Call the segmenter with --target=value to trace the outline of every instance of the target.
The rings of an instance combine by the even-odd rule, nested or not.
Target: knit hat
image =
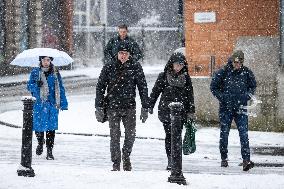
[[[234,62],[235,61],[243,63],[244,61],[244,53],[240,50],[236,50],[238,51],[234,51],[232,55],[232,61]]]
[[[125,51],[130,52],[130,48],[128,44],[129,43],[123,42],[121,42],[118,47],[117,50],[118,52],[123,51]]]
[[[176,63],[178,63],[184,65],[188,64],[186,63],[186,59],[184,55],[183,54],[179,52],[176,52],[172,54],[169,60],[169,62],[173,63],[171,64]]]
[[[39,61],[40,61],[46,57],[47,57],[49,56],[39,56]],[[48,57],[51,59],[49,60],[53,61],[53,57]]]

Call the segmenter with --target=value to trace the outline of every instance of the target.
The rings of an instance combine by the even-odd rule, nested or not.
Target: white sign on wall
[[[216,12],[198,12],[194,13],[194,23],[212,23],[216,22]]]

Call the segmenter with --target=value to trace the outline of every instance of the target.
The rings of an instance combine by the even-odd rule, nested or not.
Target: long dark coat
[[[184,108],[183,114],[183,118],[186,119],[186,113],[195,113],[194,99],[193,88],[190,76],[189,77],[187,63],[185,57],[180,53],[174,53],[170,58],[168,62],[165,67],[164,72],[160,73],[157,79],[150,95],[149,106],[150,108],[154,108],[156,102],[161,93],[160,101],[158,107],[158,117],[161,122],[170,122],[170,111],[169,104],[172,102],[180,102],[183,104]],[[178,74],[185,74],[186,82],[184,86],[182,87],[175,86],[171,86],[168,81],[166,74],[168,73],[172,74],[173,63],[178,61],[184,62],[186,66],[182,67],[184,68]]]
[[[138,89],[141,100],[142,106],[144,108],[148,108],[148,90],[146,81],[144,73],[141,65],[132,59],[131,59],[123,64],[118,60],[116,60],[108,64],[104,65],[100,74],[96,88],[96,92],[95,107],[97,108],[103,106],[103,100],[106,89],[109,94],[108,98],[109,104],[109,109],[127,109],[136,107],[135,96],[136,98],[136,85]],[[121,75],[121,78],[114,88],[112,88],[116,81]]]
[[[134,39],[128,36],[123,40],[121,40],[119,36],[118,36],[111,38],[107,44],[104,50],[104,62],[106,63],[114,61],[117,59],[118,48],[121,43],[127,43],[130,49],[130,54],[133,60],[135,61],[139,61],[143,56],[141,49],[140,49],[138,44],[136,43]]]

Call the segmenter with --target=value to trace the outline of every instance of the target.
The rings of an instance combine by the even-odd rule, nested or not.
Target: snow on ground
[[[94,95],[68,96],[69,104],[69,110],[60,112],[59,119],[59,133],[94,134],[90,136],[84,136],[68,134],[57,134],[55,140],[54,154],[55,160],[50,162],[45,159],[46,151],[40,156],[35,155],[36,140],[33,136],[33,153],[32,166],[36,174],[34,178],[19,177],[16,172],[21,160],[21,129],[7,127],[0,124],[0,171],[0,189],[40,188],[45,189],[54,188],[58,189],[89,188],[166,188],[227,189],[265,189],[269,188],[282,189],[284,185],[284,172],[283,167],[256,167],[244,173],[239,165],[241,161],[239,139],[237,130],[231,129],[229,140],[229,168],[220,168],[220,157],[218,148],[219,128],[199,128],[196,135],[197,152],[188,156],[183,156],[183,173],[189,185],[181,186],[167,182],[170,172],[165,171],[167,160],[164,148],[164,133],[163,128],[157,117],[157,109],[154,110],[154,115],[150,115],[146,123],[142,124],[139,118],[141,104],[137,103],[137,136],[131,157],[133,172],[110,172],[111,166],[109,147],[109,132],[108,123],[98,123],[95,118]],[[284,133],[249,132],[250,146],[284,146]],[[23,122],[22,109],[0,113],[0,120],[6,122],[21,126]],[[97,77],[101,68],[87,68],[69,72],[62,71],[62,75],[67,76],[85,75],[89,77]],[[284,163],[284,156],[269,156],[252,154],[252,160],[258,163]],[[164,68],[162,67],[156,69],[143,67],[147,74],[156,74]],[[15,82],[10,78],[1,79],[1,83]],[[18,81],[22,81],[25,76],[18,76]],[[141,101],[137,97],[137,102]],[[123,143],[123,137],[120,142]]]
[[[153,137],[157,139],[136,139],[132,154],[133,172],[110,172],[111,166],[109,148],[109,137],[95,136],[96,135],[109,135],[108,123],[103,124],[96,122],[94,112],[94,102],[92,96],[74,96],[69,98],[70,105],[68,111],[64,111],[60,113],[59,132],[74,133],[85,133],[94,134],[94,136],[82,136],[56,134],[54,153],[56,159],[52,161],[45,160],[45,151],[42,156],[33,155],[33,162],[32,166],[36,174],[34,178],[17,177],[16,171],[20,162],[21,134],[21,130],[0,125],[0,150],[1,154],[0,163],[0,169],[5,171],[0,172],[0,189],[5,188],[44,188],[93,188],[179,188],[183,186],[168,183],[167,179],[170,173],[164,170],[166,165],[166,157],[164,149],[164,141],[159,139],[164,139],[164,132],[161,124],[157,118],[157,111],[156,109],[154,115],[150,115],[146,123],[143,125],[139,119],[140,104],[138,104],[137,113],[137,137]],[[196,134],[197,150],[193,155],[183,157],[183,172],[189,184],[186,188],[247,188],[251,189],[281,188],[284,184],[284,176],[283,167],[277,168],[265,168],[257,167],[251,170],[247,173],[242,171],[238,165],[241,161],[240,156],[239,140],[237,131],[232,128],[229,140],[229,160],[230,167],[227,169],[220,168],[220,164],[218,148],[219,128],[200,128]],[[261,146],[265,145],[278,146],[284,146],[284,134],[280,133],[249,132],[251,146]],[[16,110],[3,113],[0,116],[0,120],[18,125],[22,125],[22,110]],[[265,162],[284,163],[283,156],[257,156],[252,155],[253,160],[259,162]],[[34,136],[33,141],[33,152],[35,152],[36,144],[36,140]]]
[[[132,156],[133,172],[110,172],[111,166],[109,151],[109,137],[96,137],[65,135],[56,135],[56,141],[54,150],[55,160],[51,161],[45,160],[45,151],[42,156],[33,155],[32,166],[36,174],[35,178],[18,177],[16,171],[20,163],[21,133],[21,129],[10,128],[0,125],[0,150],[1,154],[0,161],[0,189],[40,188],[42,189],[57,188],[64,189],[83,188],[135,188],[180,188],[213,189],[211,188],[226,189],[230,188],[239,189],[268,189],[266,188],[280,189],[284,184],[283,170],[281,174],[268,169],[255,168],[247,172],[243,172],[237,164],[239,159],[238,156],[239,150],[234,150],[231,145],[230,151],[234,151],[232,159],[238,160],[235,162],[231,162],[230,167],[226,169],[219,168],[219,158],[213,156],[217,156],[217,145],[209,146],[197,145],[198,151],[190,156],[184,156],[183,161],[183,171],[188,184],[187,186],[181,186],[167,182],[170,172],[165,171],[166,161],[165,153],[163,147],[164,141],[158,140],[153,140],[137,139],[134,145]],[[33,141],[33,152],[35,152],[36,143],[35,138]],[[208,129],[205,133],[210,134],[212,130]],[[208,158],[202,158],[205,154]],[[272,139],[275,134],[271,134]]]
[[[90,95],[85,95],[81,96],[76,96],[68,97],[69,105],[69,111],[60,111],[59,116],[59,128],[58,132],[67,133],[92,134],[97,135],[109,135],[108,122],[104,123],[100,123],[96,121],[95,116],[94,100],[94,96]],[[162,124],[158,119],[157,112],[157,104],[155,107],[153,115],[149,114],[149,118],[144,125],[139,119],[141,106],[139,98],[136,99],[137,103],[137,137],[157,138],[162,139],[164,138],[164,132]],[[276,146],[284,146],[284,134],[280,133],[271,133],[251,131],[249,134],[250,136],[250,144],[253,146],[263,146],[267,145]],[[210,143],[217,144],[219,139],[219,128],[202,128],[197,133],[197,141],[200,141],[200,143]],[[16,110],[12,111],[8,111],[0,114],[0,120],[9,123],[14,124],[18,126],[23,126],[23,121],[22,110]],[[239,141],[238,130],[232,129],[230,133],[230,143],[234,145],[239,145]],[[123,126],[122,129],[122,135],[124,135],[123,132]],[[15,119],[16,116],[19,119]]]

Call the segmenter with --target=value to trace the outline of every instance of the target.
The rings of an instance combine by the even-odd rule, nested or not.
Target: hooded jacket
[[[161,93],[160,101],[158,107],[158,116],[161,122],[170,122],[170,111],[169,104],[172,102],[181,102],[184,107],[182,115],[185,120],[186,118],[186,113],[195,113],[194,98],[193,89],[191,79],[188,73],[188,68],[186,59],[183,54],[178,52],[171,55],[171,56],[164,69],[164,72],[160,73],[157,79],[150,95],[149,106],[150,108],[154,108],[156,102]],[[173,73],[173,65],[176,61],[185,65],[178,73]],[[168,78],[183,78],[185,79],[180,79],[179,84],[173,84]],[[184,82],[184,84],[180,85],[181,82]],[[166,74],[170,74],[170,76]]]
[[[241,105],[246,106],[247,102],[250,98],[249,94],[254,94],[256,87],[256,82],[255,77],[253,73],[250,69],[243,65],[240,69],[236,70],[233,69],[232,61],[231,57],[228,61],[227,65],[223,68],[214,73],[211,83],[210,88],[212,93],[219,101],[220,105],[220,109],[234,110],[238,110]]]

